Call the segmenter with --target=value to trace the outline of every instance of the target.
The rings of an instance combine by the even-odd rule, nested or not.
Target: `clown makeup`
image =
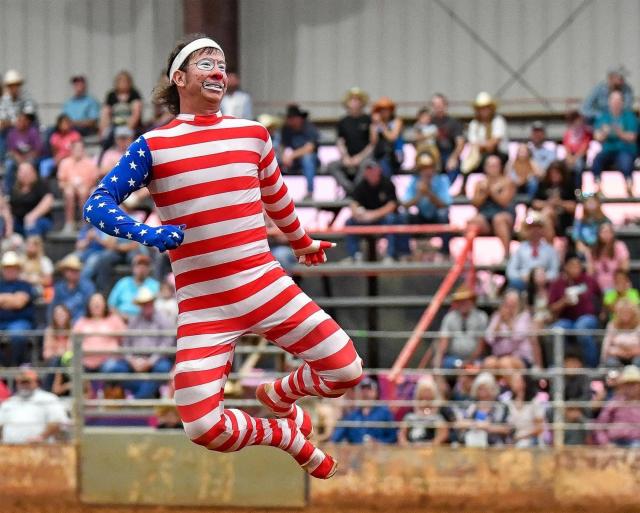
[[[218,60],[206,57],[195,62],[189,65],[195,65],[198,69],[202,71],[209,72],[213,70],[217,66],[219,70],[224,74],[226,70],[226,64],[224,60]]]

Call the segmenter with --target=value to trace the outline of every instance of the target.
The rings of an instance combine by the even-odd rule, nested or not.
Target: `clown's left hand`
[[[319,240],[312,240],[310,245],[306,246],[306,247],[293,250],[296,257],[298,257],[298,261],[300,264],[304,264],[308,266],[313,266],[318,265],[327,261],[327,258],[324,250],[335,247],[337,245],[331,242]]]

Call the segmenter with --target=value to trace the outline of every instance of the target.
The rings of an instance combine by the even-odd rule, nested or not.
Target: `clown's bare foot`
[[[259,402],[274,413],[277,417],[286,418],[293,420],[300,431],[308,440],[311,436],[313,431],[310,415],[299,406],[295,404],[287,406],[281,406],[276,403],[277,394],[272,383],[264,383],[259,385],[256,391],[256,397]]]

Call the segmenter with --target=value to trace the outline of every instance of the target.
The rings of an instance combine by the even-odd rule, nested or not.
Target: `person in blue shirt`
[[[158,281],[150,277],[151,265],[151,259],[147,254],[139,253],[132,259],[132,275],[121,278],[114,286],[108,298],[108,305],[125,319],[132,318],[140,314],[140,306],[134,302],[141,288],[145,288],[155,295],[159,293],[160,285]]]
[[[623,94],[619,91],[612,91],[609,96],[608,111],[600,115],[596,120],[594,138],[602,144],[602,150],[593,160],[592,171],[599,191],[600,187],[601,172],[606,168],[619,169],[626,177],[629,196],[633,198],[633,180],[632,175],[634,167],[634,161],[637,153],[636,140],[638,129],[638,120],[633,111],[625,108]]]
[[[336,428],[331,437],[331,442],[346,442],[352,444],[361,444],[372,441],[390,444],[397,442],[397,428],[391,427],[387,428],[379,427],[349,427],[345,426]],[[371,406],[359,407],[349,411],[341,418],[341,421],[352,422],[393,422],[394,418],[389,408],[383,405]],[[357,390],[362,400],[377,400],[379,397],[377,383],[370,378],[365,378],[359,385]]]
[[[74,92],[73,96],[64,103],[63,108],[63,113],[67,115],[72,121],[73,127],[84,136],[96,133],[100,114],[100,105],[97,100],[87,93],[87,87],[86,78],[81,75],[71,77],[71,82]]]
[[[407,212],[403,217],[403,222],[411,224],[449,224],[449,207],[453,201],[449,192],[450,183],[446,174],[436,174],[436,160],[428,153],[422,153],[417,156],[416,167],[417,171],[410,183],[405,194],[405,200],[402,204],[407,210],[416,206],[416,213]],[[409,236],[398,236],[398,254],[409,254]],[[449,255],[449,245],[450,235],[442,234],[442,251],[443,255]]]
[[[608,106],[608,99],[611,92],[616,90],[622,92],[624,103],[624,108],[629,110],[633,109],[634,93],[630,85],[626,82],[625,77],[627,70],[622,66],[609,68],[607,75],[607,79],[597,84],[585,100],[580,111],[591,125],[600,115],[606,113]]]
[[[84,315],[89,298],[96,292],[96,288],[90,280],[81,277],[83,266],[82,262],[76,254],[72,253],[63,258],[57,265],[58,271],[62,272],[63,278],[54,284],[54,296],[48,310],[48,318],[52,320],[53,310],[59,303],[65,305],[71,313],[73,323]]]

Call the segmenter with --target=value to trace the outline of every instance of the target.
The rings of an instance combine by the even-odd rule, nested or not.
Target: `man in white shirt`
[[[227,75],[228,79],[228,83],[226,93],[221,102],[221,110],[224,115],[229,115],[237,118],[253,120],[252,103],[251,97],[247,92],[240,90],[240,80],[237,72],[229,71]]]
[[[39,388],[37,374],[32,369],[25,369],[16,378],[16,394],[0,404],[0,441],[5,444],[21,444],[46,442],[59,433],[62,427],[68,420],[64,407],[60,399],[55,395]]]

